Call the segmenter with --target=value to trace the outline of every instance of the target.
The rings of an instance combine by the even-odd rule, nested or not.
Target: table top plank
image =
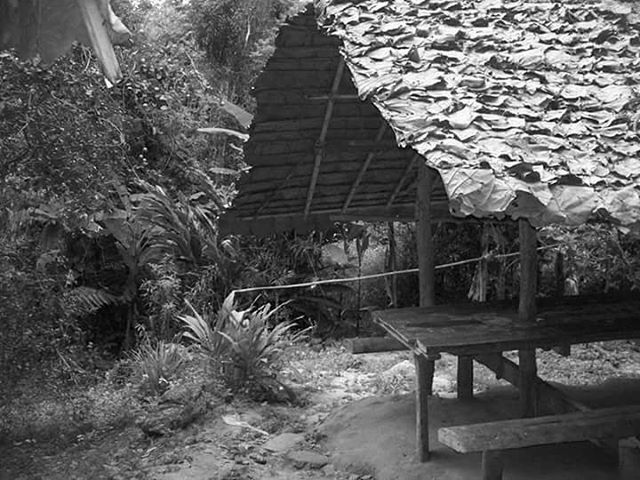
[[[414,346],[428,354],[446,352],[459,354],[490,352],[552,346],[564,343],[579,343],[640,337],[640,299],[603,303],[594,303],[586,301],[582,304],[575,302],[568,305],[548,305],[538,314],[536,323],[521,322],[514,307],[503,304],[497,305],[485,304],[461,304],[376,311],[372,313],[374,321],[409,347]]]

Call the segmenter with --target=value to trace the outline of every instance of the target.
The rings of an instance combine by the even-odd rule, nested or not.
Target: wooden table
[[[513,350],[531,350],[598,341],[635,338],[640,338],[640,300],[622,300],[593,296],[588,298],[578,297],[540,302],[536,323],[524,323],[519,320],[515,307],[509,305],[467,304],[376,311],[372,314],[374,321],[385,329],[389,334],[412,350],[415,355],[417,383],[417,441],[418,457],[425,461],[429,456],[427,395],[431,394],[434,361],[443,351],[458,356],[458,397],[464,399],[473,396],[473,359],[495,371],[498,378],[504,378],[523,391],[528,390],[535,402],[546,401],[555,409],[563,412],[588,408],[565,397],[561,392],[538,377],[534,370],[534,378],[526,378],[516,364],[503,357],[502,352]]]

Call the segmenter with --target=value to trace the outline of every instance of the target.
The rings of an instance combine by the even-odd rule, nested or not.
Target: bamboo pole
[[[416,153],[412,157],[405,168],[402,175],[400,179],[394,188],[392,194],[386,204],[387,210],[391,207],[406,181],[410,173],[413,169],[415,164],[420,157],[420,155]]]
[[[305,218],[308,217],[316,187],[321,163],[325,153],[324,150],[326,137],[328,132],[329,125],[333,114],[333,110],[335,101],[333,97],[337,94],[344,73],[345,61],[341,58],[337,67],[327,104],[320,134],[316,143],[316,148],[313,171],[307,194],[304,211]]]
[[[341,209],[341,213],[345,213],[349,206],[372,161],[374,160],[376,153],[372,151],[368,153],[357,176],[352,185],[345,201]],[[376,135],[375,140],[376,144],[381,141],[387,129],[386,122],[383,121]]]

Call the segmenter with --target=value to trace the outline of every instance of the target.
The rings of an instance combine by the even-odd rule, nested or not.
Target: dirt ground
[[[269,405],[237,400],[213,406],[204,418],[182,431],[155,439],[149,438],[136,427],[85,433],[70,445],[27,441],[13,444],[0,453],[0,479],[93,479],[223,480],[238,479],[335,479],[339,480],[430,479],[454,480],[480,478],[480,455],[459,455],[435,442],[435,433],[438,426],[514,417],[517,404],[517,392],[502,381],[497,381],[487,369],[476,365],[474,390],[477,395],[473,401],[461,402],[455,399],[455,359],[446,355],[438,361],[434,386],[435,395],[431,398],[433,461],[423,464],[415,462],[415,405],[413,391],[413,365],[407,351],[353,356],[342,343],[315,347],[298,347],[289,353],[288,368],[281,373],[305,401],[298,405]],[[640,402],[640,350],[634,342],[609,342],[575,347],[570,357],[564,358],[552,352],[539,352],[539,372],[542,377],[561,384],[574,396],[595,407]],[[590,443],[527,449],[509,453],[506,461],[505,479],[617,479],[616,468],[612,460]]]

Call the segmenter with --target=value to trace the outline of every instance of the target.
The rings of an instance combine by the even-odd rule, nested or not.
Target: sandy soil
[[[481,366],[476,366],[474,389],[477,397],[468,403],[455,400],[455,359],[446,355],[436,363],[435,396],[431,399],[434,460],[421,465],[414,460],[415,430],[412,361],[407,351],[353,356],[340,344],[321,347],[300,347],[290,352],[288,367],[282,374],[305,401],[300,405],[269,405],[237,400],[213,407],[205,417],[185,430],[155,439],[148,438],[136,427],[100,432],[90,432],[64,448],[54,443],[19,443],[0,453],[0,479],[157,479],[161,480],[296,479],[378,480],[389,479],[436,479],[451,480],[479,478],[480,459],[478,455],[458,455],[434,441],[437,426],[465,423],[516,416],[517,392]],[[570,393],[595,407],[640,402],[640,353],[634,342],[611,342],[573,348],[572,357],[564,358],[552,352],[540,352],[539,372],[545,379],[561,382]],[[521,450],[508,456],[505,476],[509,479],[617,479],[616,469],[610,458],[589,443]],[[300,443],[280,451],[266,450],[265,444],[283,433],[299,434]],[[303,451],[326,456],[327,465],[300,463],[292,453]]]

